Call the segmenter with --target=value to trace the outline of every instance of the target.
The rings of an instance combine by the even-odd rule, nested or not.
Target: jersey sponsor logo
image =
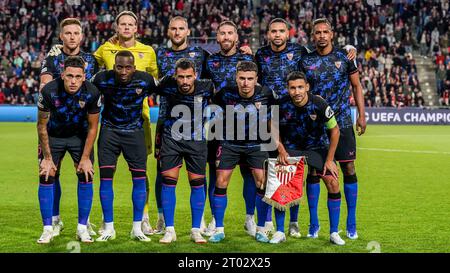
[[[334,115],[334,111],[332,110],[330,106],[328,106],[325,111],[325,115],[327,119],[328,117],[328,119],[332,117]]]
[[[144,53],[140,52],[139,51],[138,55],[140,59],[143,59],[144,57]]]
[[[194,58],[196,55],[196,53],[194,52],[189,52],[189,56],[192,58]]]
[[[294,55],[293,53],[289,53],[286,55],[289,60],[292,60]]]
[[[136,90],[136,94],[139,95],[142,93],[143,89],[141,88],[137,88]]]
[[[80,107],[83,108],[84,108],[85,104],[85,101],[80,100],[79,103]]]
[[[335,66],[339,69],[341,66],[341,61],[336,61],[335,64]]]
[[[314,122],[317,118],[317,114],[310,114],[310,117]]]

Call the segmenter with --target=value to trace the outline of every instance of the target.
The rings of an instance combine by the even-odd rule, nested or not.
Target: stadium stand
[[[37,96],[40,64],[51,45],[59,43],[57,24],[66,17],[77,17],[81,19],[86,38],[83,43],[83,51],[92,52],[114,33],[113,26],[114,17],[121,11],[127,9],[136,11],[139,16],[139,39],[144,43],[156,47],[170,43],[165,36],[170,15],[182,15],[189,19],[192,43],[200,44],[208,50],[216,51],[215,37],[218,24],[228,18],[238,24],[242,44],[247,44],[255,48],[264,44],[268,23],[274,17],[286,18],[291,24],[290,41],[310,45],[311,22],[314,18],[327,17],[335,27],[335,42],[337,46],[351,44],[357,47],[359,54],[357,58],[367,106],[380,107],[426,106],[426,99],[436,96],[441,105],[449,105],[450,77],[450,64],[448,36],[449,16],[449,1],[428,0],[424,1],[408,0],[396,1],[392,4],[375,5],[371,6],[358,1],[346,0],[305,1],[301,0],[275,1],[216,0],[212,1],[200,0],[114,1],[63,1],[7,0],[0,3],[0,104],[35,104]],[[431,64],[435,72],[425,77],[418,73],[418,57],[421,63]],[[423,84],[425,80],[432,88],[432,94],[424,95]]]

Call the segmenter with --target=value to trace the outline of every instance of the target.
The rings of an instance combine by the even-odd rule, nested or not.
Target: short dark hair
[[[315,19],[312,24],[313,24],[312,31],[311,29],[311,34],[314,34],[314,29],[316,25],[321,24],[323,23],[328,25],[330,28],[332,32],[333,30],[333,28],[330,22],[327,18],[317,18],[319,19]]]
[[[235,30],[237,33],[237,27],[235,23],[233,21],[229,20],[224,20],[226,21],[222,21],[219,25],[217,29],[219,29],[223,26],[228,25],[228,26],[232,26]]]
[[[118,52],[115,57],[115,61],[118,57],[128,57],[132,58],[134,64],[134,59],[135,59],[133,54],[130,51],[126,50],[122,50]]]
[[[308,82],[306,76],[303,72],[299,71],[294,71],[290,73],[289,73],[287,77],[286,82],[288,85],[289,81],[301,80],[304,80],[307,84]]]
[[[236,68],[236,72],[240,72],[240,71],[244,72],[253,71],[257,73],[258,75],[258,68],[256,64],[254,62],[250,61],[239,61],[237,64]]]
[[[289,30],[291,26],[290,25],[285,19],[279,18],[275,18],[270,21],[268,26],[267,31],[269,31],[271,25],[275,23],[281,23],[285,24],[288,30]]]
[[[180,58],[180,59],[176,61],[175,70],[175,71],[179,68],[183,70],[188,70],[186,69],[192,68],[195,73],[196,71],[195,63],[191,60],[186,58]]]
[[[131,11],[125,10],[121,12],[116,16],[115,21],[116,25],[118,24],[120,17],[127,15],[128,15],[134,18],[136,23],[137,26],[137,23],[138,19],[135,13]]]
[[[69,68],[67,67],[72,67],[81,68],[84,72],[85,67],[85,63],[82,57],[76,56],[68,56],[64,62],[64,69]]]

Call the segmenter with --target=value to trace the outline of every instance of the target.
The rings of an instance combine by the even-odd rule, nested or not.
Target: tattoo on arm
[[[44,157],[45,158],[51,158],[51,156],[49,144],[49,139],[47,129],[47,124],[49,120],[50,114],[49,112],[39,111],[38,112],[38,119],[37,128],[38,132],[39,140]]]

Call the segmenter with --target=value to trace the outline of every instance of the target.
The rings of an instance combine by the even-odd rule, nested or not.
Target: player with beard
[[[304,47],[298,44],[288,42],[289,34],[289,26],[288,22],[280,18],[275,18],[269,24],[267,35],[269,45],[262,47],[256,52],[255,59],[258,66],[259,73],[258,78],[260,84],[270,87],[277,95],[281,99],[289,96],[286,84],[286,78],[289,73],[298,70],[298,65],[308,50]],[[289,235],[293,237],[299,238],[300,234],[298,226],[298,215],[299,205],[290,208],[290,214]],[[280,128],[295,110],[292,104],[280,104]],[[269,212],[266,226],[271,230],[273,226],[271,219],[271,211]],[[354,59],[356,56],[356,50],[350,50],[348,54],[348,59]],[[276,211],[276,217],[284,217],[284,211]],[[272,156],[276,156],[274,153]]]
[[[188,41],[188,37],[190,34],[190,30],[186,18],[180,16],[176,16],[171,19],[169,23],[167,34],[172,44],[171,48],[163,47],[159,47],[157,51],[157,60],[159,75],[160,79],[166,76],[171,76],[175,74],[175,65],[178,60],[182,58],[188,59],[194,62],[196,70],[197,79],[203,78],[205,71],[205,66],[206,60],[209,55],[207,51],[197,46],[189,46]],[[163,211],[161,201],[161,184],[162,182],[160,158],[161,143],[161,138],[165,119],[168,114],[166,110],[167,108],[167,102],[165,96],[159,96],[159,112],[155,137],[155,157],[157,161],[157,174],[155,184],[155,194],[157,203],[158,217],[155,230],[153,232],[157,234],[161,234],[164,233],[165,227],[165,223],[163,215]],[[205,225],[202,218],[202,226],[201,230],[205,231]],[[148,234],[146,229],[144,233]]]
[[[237,26],[231,21],[224,21],[219,24],[217,35],[217,41],[220,46],[220,51],[208,57],[206,64],[206,69],[209,77],[213,82],[217,91],[219,91],[223,88],[227,87],[236,86],[236,67],[239,61],[253,61],[253,57],[250,50],[246,48],[242,48],[238,50],[239,37],[237,31]],[[245,230],[252,236],[255,236],[256,230],[256,224],[254,218],[256,191],[255,183],[250,169],[243,162],[240,166],[241,174],[243,178],[243,195],[246,207],[246,219],[244,225]],[[218,145],[218,141],[212,140],[208,142],[209,185],[208,194],[212,213],[213,211],[213,196],[216,180],[216,173],[215,158]],[[215,218],[209,224],[205,233],[209,235],[213,234],[215,230]]]

